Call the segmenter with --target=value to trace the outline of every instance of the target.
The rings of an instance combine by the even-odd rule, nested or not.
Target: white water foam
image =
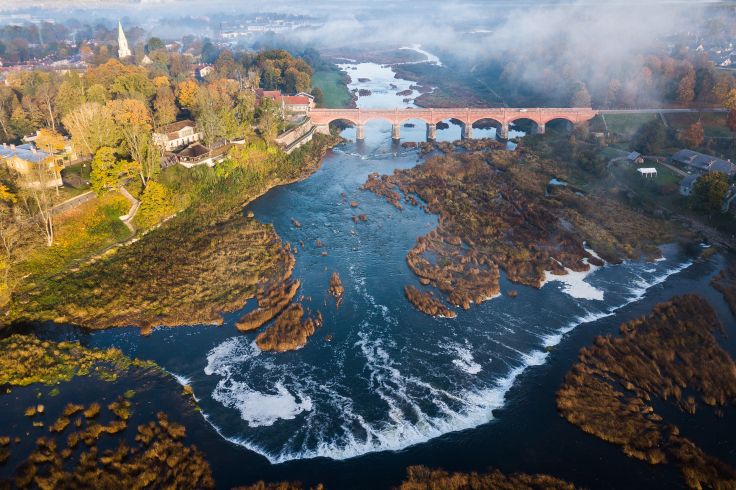
[[[567,274],[563,275],[554,275],[547,271],[545,273],[545,278],[542,282],[541,288],[549,282],[560,282],[564,285],[561,287],[562,291],[574,298],[581,299],[602,301],[604,298],[604,292],[585,281],[587,277],[600,267],[589,264],[587,258],[582,261],[589,266],[589,270],[578,272],[566,267]]]
[[[239,363],[258,356],[260,352],[254,342],[244,343],[242,337],[234,337],[213,348],[208,354],[207,359],[208,363],[204,370],[207,375],[215,374],[223,377],[218,383],[212,394],[212,398],[227,407],[237,409],[250,427],[271,426],[278,420],[290,420],[295,418],[302,412],[311,411],[313,407],[311,398],[300,393],[295,395],[289,392],[281,382],[275,384],[271,392],[263,392],[253,389],[246,382],[234,380],[230,369]]]
[[[687,261],[672,268],[668,269],[662,273],[647,280],[641,278],[635,281],[633,287],[629,289],[630,295],[624,303],[610,308],[601,312],[589,312],[574,319],[564,327],[552,334],[547,335],[543,337],[543,346],[546,348],[552,347],[560,343],[564,335],[580,325],[593,322],[603,318],[611,316],[620,309],[643,298],[647,291],[651,288],[665,281],[671,276],[680,272],[691,266],[695,262],[691,261]]]
[[[466,341],[466,345],[461,345],[457,343],[453,343],[449,345],[449,350],[458,356],[457,358],[452,361],[455,366],[468,374],[474,375],[480,373],[482,369],[481,365],[475,361],[472,352],[468,343]]]

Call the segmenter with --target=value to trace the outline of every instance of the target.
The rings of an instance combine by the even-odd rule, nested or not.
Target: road
[[[598,113],[603,115],[610,114],[659,114],[657,113],[665,114],[688,113],[723,113],[728,112],[728,109],[722,108],[706,108],[702,109],[688,108],[655,108],[653,109],[603,109],[597,110]]]

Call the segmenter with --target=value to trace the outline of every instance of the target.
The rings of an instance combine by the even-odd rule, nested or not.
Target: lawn
[[[105,247],[128,238],[130,232],[118,217],[126,214],[129,208],[129,202],[118,192],[111,192],[59,215],[54,219],[55,233],[55,243],[51,247],[39,246],[34,247],[27,260],[20,264],[21,275],[29,274],[47,276],[63,270],[74,259],[89,256]]]
[[[724,113],[704,113],[700,114],[694,113],[677,113],[673,114],[666,114],[665,118],[669,126],[676,130],[681,130],[686,128],[699,120],[703,125],[706,137],[716,137],[723,138],[734,137],[726,125],[726,119],[727,115]]]
[[[342,108],[349,107],[352,100],[351,95],[342,79],[342,72],[336,69],[332,70],[321,70],[314,73],[312,77],[312,83],[314,87],[318,87],[323,92],[324,98],[322,106],[328,108]]]
[[[647,113],[639,114],[632,113],[630,114],[609,114],[605,115],[605,120],[609,131],[615,133],[626,136],[631,136],[644,124],[658,117],[656,114],[651,114]]]

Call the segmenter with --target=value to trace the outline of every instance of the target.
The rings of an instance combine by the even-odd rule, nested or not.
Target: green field
[[[615,133],[626,136],[632,135],[644,124],[658,117],[656,114],[643,113],[639,114],[631,113],[633,114],[609,114],[605,115],[605,119],[609,131]]]
[[[312,85],[321,89],[324,95],[324,101],[322,106],[328,108],[342,108],[349,107],[352,100],[351,95],[342,81],[342,72],[336,70],[324,70],[316,71],[312,77]]]
[[[692,124],[699,121],[702,123],[706,137],[714,137],[725,138],[734,137],[728,128],[726,122],[727,115],[724,113],[678,113],[676,114],[666,114],[665,118],[670,126],[676,130],[681,130],[686,128]]]

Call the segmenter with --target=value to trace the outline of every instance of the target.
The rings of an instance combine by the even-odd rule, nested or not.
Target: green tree
[[[82,104],[86,101],[84,87],[81,79],[77,73],[70,73],[60,85],[55,100],[56,110],[61,118]]]
[[[322,90],[318,87],[314,87],[311,92],[314,97],[315,104],[321,107],[324,103],[324,94]]]
[[[160,38],[156,37],[151,37],[148,41],[145,46],[145,52],[150,53],[159,49],[163,49],[165,46],[163,42]]]
[[[92,84],[87,91],[87,98],[88,102],[94,102],[100,104],[105,104],[109,99],[107,91],[103,85],[99,84]]]
[[[723,202],[728,191],[728,180],[725,174],[718,172],[710,172],[699,177],[694,184],[692,193],[690,199],[693,208],[710,215],[720,210]]]
[[[123,98],[136,99],[145,101],[154,95],[156,89],[152,81],[143,73],[126,73],[116,78],[109,90],[119,98]]]
[[[283,121],[278,103],[269,98],[263,98],[258,109],[257,114],[258,128],[265,141],[272,142],[279,133]]]
[[[95,102],[88,102],[73,110],[62,118],[62,123],[71,136],[72,144],[76,152],[84,156],[93,156],[99,148],[104,146],[117,147],[121,138],[120,130],[113,119],[112,111],[108,107]]]
[[[641,126],[634,138],[632,148],[645,155],[655,155],[661,152],[666,142],[667,134],[664,124],[659,119],[655,119]]]

